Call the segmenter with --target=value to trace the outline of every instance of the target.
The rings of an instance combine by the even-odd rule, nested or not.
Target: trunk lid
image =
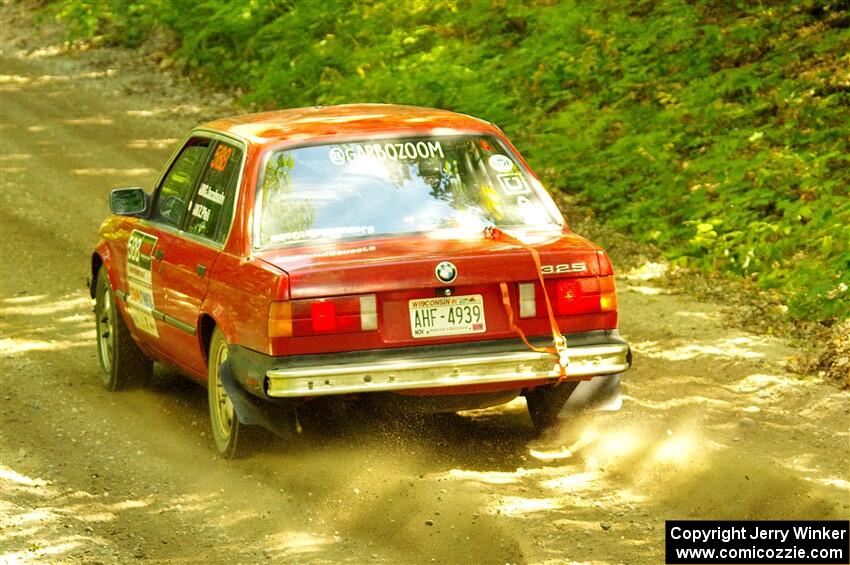
[[[491,286],[497,287],[500,282],[537,281],[536,266],[528,250],[518,245],[486,240],[482,237],[442,239],[431,236],[412,236],[340,242],[322,245],[291,247],[260,252],[255,256],[285,271],[289,274],[289,294],[291,299],[314,298],[369,293],[381,294],[394,291],[437,290],[447,287],[453,288]],[[548,232],[522,238],[539,251],[545,274],[562,277],[595,276],[599,274],[598,247],[584,238],[570,232]],[[453,263],[457,271],[456,279],[448,283],[440,281],[436,275],[437,265],[445,261]]]

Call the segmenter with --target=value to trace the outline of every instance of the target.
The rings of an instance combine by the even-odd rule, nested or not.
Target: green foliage
[[[376,0],[365,2],[290,0],[110,0],[102,2],[59,0],[56,12],[77,36],[100,34],[133,45],[158,28],[180,38],[175,56],[216,84],[244,88],[247,100],[272,108],[368,101],[445,107],[498,122],[523,150],[550,187],[570,193],[605,222],[641,240],[654,242],[681,265],[756,279],[762,287],[781,290],[796,318],[827,321],[850,316],[850,81],[850,5],[847,1],[737,2],[668,0],[591,3],[574,1]]]
[[[113,15],[108,5],[98,1],[73,0],[54,3],[52,9],[58,19],[66,23],[67,35],[70,40],[90,38],[98,34],[102,26],[113,21]]]

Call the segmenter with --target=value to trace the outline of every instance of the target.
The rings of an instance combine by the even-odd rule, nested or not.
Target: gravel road
[[[30,35],[20,14],[4,7],[0,112],[2,307],[0,407],[0,562],[101,563],[373,562],[380,563],[662,563],[664,519],[846,519],[850,513],[850,395],[818,381],[789,375],[782,367],[794,349],[784,341],[750,334],[725,325],[720,305],[701,302],[654,286],[648,268],[620,276],[621,330],[635,348],[635,366],[624,378],[625,403],[619,412],[565,415],[557,429],[536,438],[521,400],[493,410],[401,420],[361,412],[307,419],[304,433],[288,441],[266,437],[249,460],[225,461],[215,455],[208,429],[205,390],[159,366],[156,385],[121,393],[106,393],[99,381],[90,299],[83,286],[96,229],[108,213],[107,194],[113,186],[149,186],[179,138],[190,126],[224,111],[226,100],[134,62],[133,54],[108,50],[69,55]]]

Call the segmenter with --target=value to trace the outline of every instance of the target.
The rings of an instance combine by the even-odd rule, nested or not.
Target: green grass
[[[154,33],[173,38],[173,58],[215,85],[244,89],[246,101],[270,108],[358,102],[389,102],[448,108],[494,121],[508,133],[551,189],[563,191],[586,213],[640,241],[653,242],[677,265],[747,278],[786,297],[792,318],[830,323],[850,315],[850,2],[612,1],[608,2],[395,0],[370,2],[221,0],[112,0],[104,1],[60,0],[47,7],[68,25],[72,37],[102,36],[118,44],[139,45]]]

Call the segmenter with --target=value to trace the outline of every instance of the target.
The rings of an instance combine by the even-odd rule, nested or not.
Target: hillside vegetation
[[[166,59],[218,86],[241,89],[245,101],[269,108],[357,102],[389,102],[449,108],[498,123],[521,149],[549,187],[566,193],[581,212],[639,240],[653,243],[673,261],[687,267],[747,278],[783,296],[794,319],[831,323],[850,314],[850,2],[611,1],[607,2],[410,0],[357,2],[273,0],[60,0],[47,9],[64,21],[73,37],[137,46],[156,40],[167,47]]]

